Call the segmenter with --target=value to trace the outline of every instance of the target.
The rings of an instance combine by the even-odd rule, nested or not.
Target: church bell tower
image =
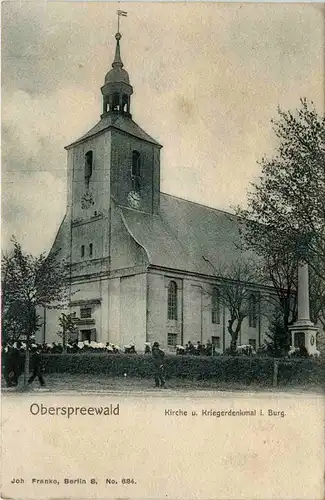
[[[108,114],[117,115],[123,115],[131,118],[130,107],[130,98],[133,92],[133,89],[129,81],[129,76],[127,72],[123,67],[123,63],[121,59],[120,50],[120,45],[121,35],[118,31],[115,36],[116,42],[116,47],[114,60],[112,64],[112,69],[106,74],[104,86],[101,89],[103,97],[103,111],[102,118]]]
[[[135,300],[145,304],[146,292],[144,274],[126,276],[129,270],[146,266],[148,261],[145,251],[137,241],[127,223],[127,217],[145,219],[149,224],[159,212],[160,192],[160,144],[150,136],[131,118],[131,97],[134,92],[121,58],[121,36],[119,29],[115,36],[115,53],[111,67],[105,76],[101,91],[103,102],[99,121],[82,136],[67,146],[67,209],[52,248],[69,264],[70,273],[69,280],[70,292],[69,307],[79,320],[80,340],[110,341],[114,343],[128,342],[136,330],[140,340],[136,342],[141,346],[146,326],[146,315],[133,317],[128,309],[122,314],[123,303],[128,305],[124,300],[130,289],[136,288]],[[57,328],[57,320],[53,312],[53,333]]]
[[[67,215],[71,225],[70,238],[72,262],[76,263],[106,258],[111,245],[109,228],[114,221],[112,219],[115,209],[130,209],[152,214],[159,213],[160,185],[160,153],[161,145],[134,122],[131,113],[131,97],[133,92],[128,73],[125,69],[121,57],[121,35],[118,30],[115,36],[115,54],[110,70],[105,74],[104,84],[101,88],[103,103],[99,122],[80,138],[66,147],[68,154],[68,190]]]

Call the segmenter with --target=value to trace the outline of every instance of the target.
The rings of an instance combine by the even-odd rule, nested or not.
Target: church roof
[[[160,200],[160,215],[153,215],[125,208],[121,208],[125,225],[131,235],[146,251],[150,265],[214,276],[214,270],[211,264],[217,267],[221,263],[231,263],[243,255],[239,249],[240,240],[238,219],[234,215],[170,195],[161,193]],[[207,262],[204,257],[212,263]]]
[[[66,147],[67,150],[74,145],[83,141],[107,129],[114,128],[121,131],[161,147],[161,146],[156,140],[151,137],[133,121],[130,117],[123,115],[113,115],[107,114],[91,129],[84,135]]]

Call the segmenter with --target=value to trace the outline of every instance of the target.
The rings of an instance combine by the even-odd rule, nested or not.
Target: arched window
[[[120,97],[118,93],[114,94],[113,94],[111,103],[112,107],[112,111],[119,111],[120,109]]]
[[[85,254],[85,247],[83,244],[81,247],[81,257],[83,258]]]
[[[89,256],[92,257],[93,255],[93,245],[91,242],[89,245]]]
[[[218,289],[219,288],[214,288],[212,294],[212,301],[211,318],[212,324],[220,324],[220,293]]]
[[[177,320],[177,285],[175,281],[170,281],[168,288],[168,319],[175,320]]]
[[[108,112],[109,108],[109,98],[107,98],[107,96],[103,98],[103,114],[106,114]]]
[[[85,180],[85,185],[86,189],[88,189],[91,176],[92,176],[93,164],[93,151],[88,151],[85,155],[85,170],[84,174]]]
[[[127,112],[128,114],[129,110],[129,100],[127,95],[125,93],[122,98],[122,108],[123,112]]]

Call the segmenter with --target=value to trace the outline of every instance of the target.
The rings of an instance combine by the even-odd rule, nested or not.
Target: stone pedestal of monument
[[[310,355],[316,353],[316,337],[318,329],[310,320],[309,299],[309,288],[308,267],[308,263],[300,263],[298,269],[298,316],[297,320],[293,325],[289,327],[291,334],[291,345],[295,347],[295,339],[300,337],[301,341],[299,343],[300,345],[304,345]]]

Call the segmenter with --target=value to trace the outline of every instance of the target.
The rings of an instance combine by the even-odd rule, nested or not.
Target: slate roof
[[[110,128],[114,128],[161,147],[161,145],[151,137],[134,122],[130,117],[118,115],[106,115],[91,129],[84,135],[66,147],[65,149],[68,149],[74,145],[80,142],[101,132]]]
[[[220,262],[231,263],[242,255],[238,247],[240,241],[238,221],[234,215],[170,195],[161,193],[160,198],[160,215],[152,215],[122,207],[121,209],[124,222],[129,234],[146,250],[150,265],[214,276],[214,268],[204,260],[203,256],[207,258],[216,268]]]

